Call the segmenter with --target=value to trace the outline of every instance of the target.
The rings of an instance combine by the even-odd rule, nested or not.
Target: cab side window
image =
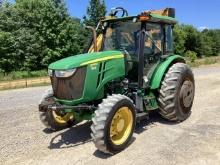
[[[159,57],[162,53],[162,43],[163,35],[161,25],[158,24],[148,23],[146,25],[145,45],[144,50],[144,54],[146,61],[148,61],[150,63],[157,61]]]
[[[173,52],[173,30],[171,25],[166,25],[165,27],[165,31],[166,35],[164,36],[166,36],[165,41],[165,54],[168,54]]]

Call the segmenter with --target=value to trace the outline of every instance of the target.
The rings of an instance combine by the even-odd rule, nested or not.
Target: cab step
[[[149,113],[143,112],[142,113],[138,113],[136,114],[136,118],[137,122],[141,122],[140,121],[145,119],[149,119]]]

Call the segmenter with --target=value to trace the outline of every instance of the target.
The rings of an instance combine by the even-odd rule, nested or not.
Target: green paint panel
[[[154,94],[150,91],[147,93],[148,94],[144,96],[144,102],[148,104],[145,104],[146,111],[149,111],[158,109],[157,99],[156,98]]]
[[[124,58],[119,58],[117,59],[113,59],[96,63],[88,65],[87,67],[87,71],[85,83],[84,90],[82,98],[81,98],[77,100],[70,100],[72,101],[66,100],[56,100],[63,104],[70,105],[74,105],[82,103],[85,103],[90,101],[99,99],[104,97],[104,85],[112,80],[120,78],[124,78],[125,74],[125,63]]]
[[[164,16],[157,14],[149,14],[151,15],[151,19],[152,21],[161,22],[175,24],[177,23],[177,20],[174,18],[166,16]]]
[[[91,61],[94,62],[96,60],[100,59],[101,60],[107,60],[109,58],[115,58],[111,56],[113,56],[124,55],[119,51],[106,51],[102,52],[99,52],[83,54],[72,56],[62,59],[53,63],[49,65],[49,69],[58,70],[66,70],[75,68],[80,66],[84,66],[81,64],[86,63]],[[119,56],[118,58],[120,58]]]
[[[160,86],[162,80],[164,76],[164,75],[168,69],[171,64],[175,61],[178,61],[185,62],[184,58],[182,56],[176,55],[172,55],[170,56],[160,63],[155,70],[152,76],[150,83],[150,88],[153,89],[158,89]]]

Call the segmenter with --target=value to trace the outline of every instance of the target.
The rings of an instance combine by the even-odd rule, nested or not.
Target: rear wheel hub
[[[187,80],[185,81],[184,81],[180,91],[180,96],[182,104],[185,108],[189,108],[191,105],[193,101],[194,95],[194,86],[192,82],[193,81]]]

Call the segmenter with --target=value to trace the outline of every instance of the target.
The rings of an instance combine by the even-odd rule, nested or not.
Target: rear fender
[[[183,57],[179,55],[174,55],[170,56],[165,59],[158,65],[153,74],[151,78],[150,85],[150,87],[152,90],[157,89],[160,87],[161,83],[161,80],[162,82],[164,76],[172,64],[173,66],[173,64],[178,62],[185,63],[185,61]]]

